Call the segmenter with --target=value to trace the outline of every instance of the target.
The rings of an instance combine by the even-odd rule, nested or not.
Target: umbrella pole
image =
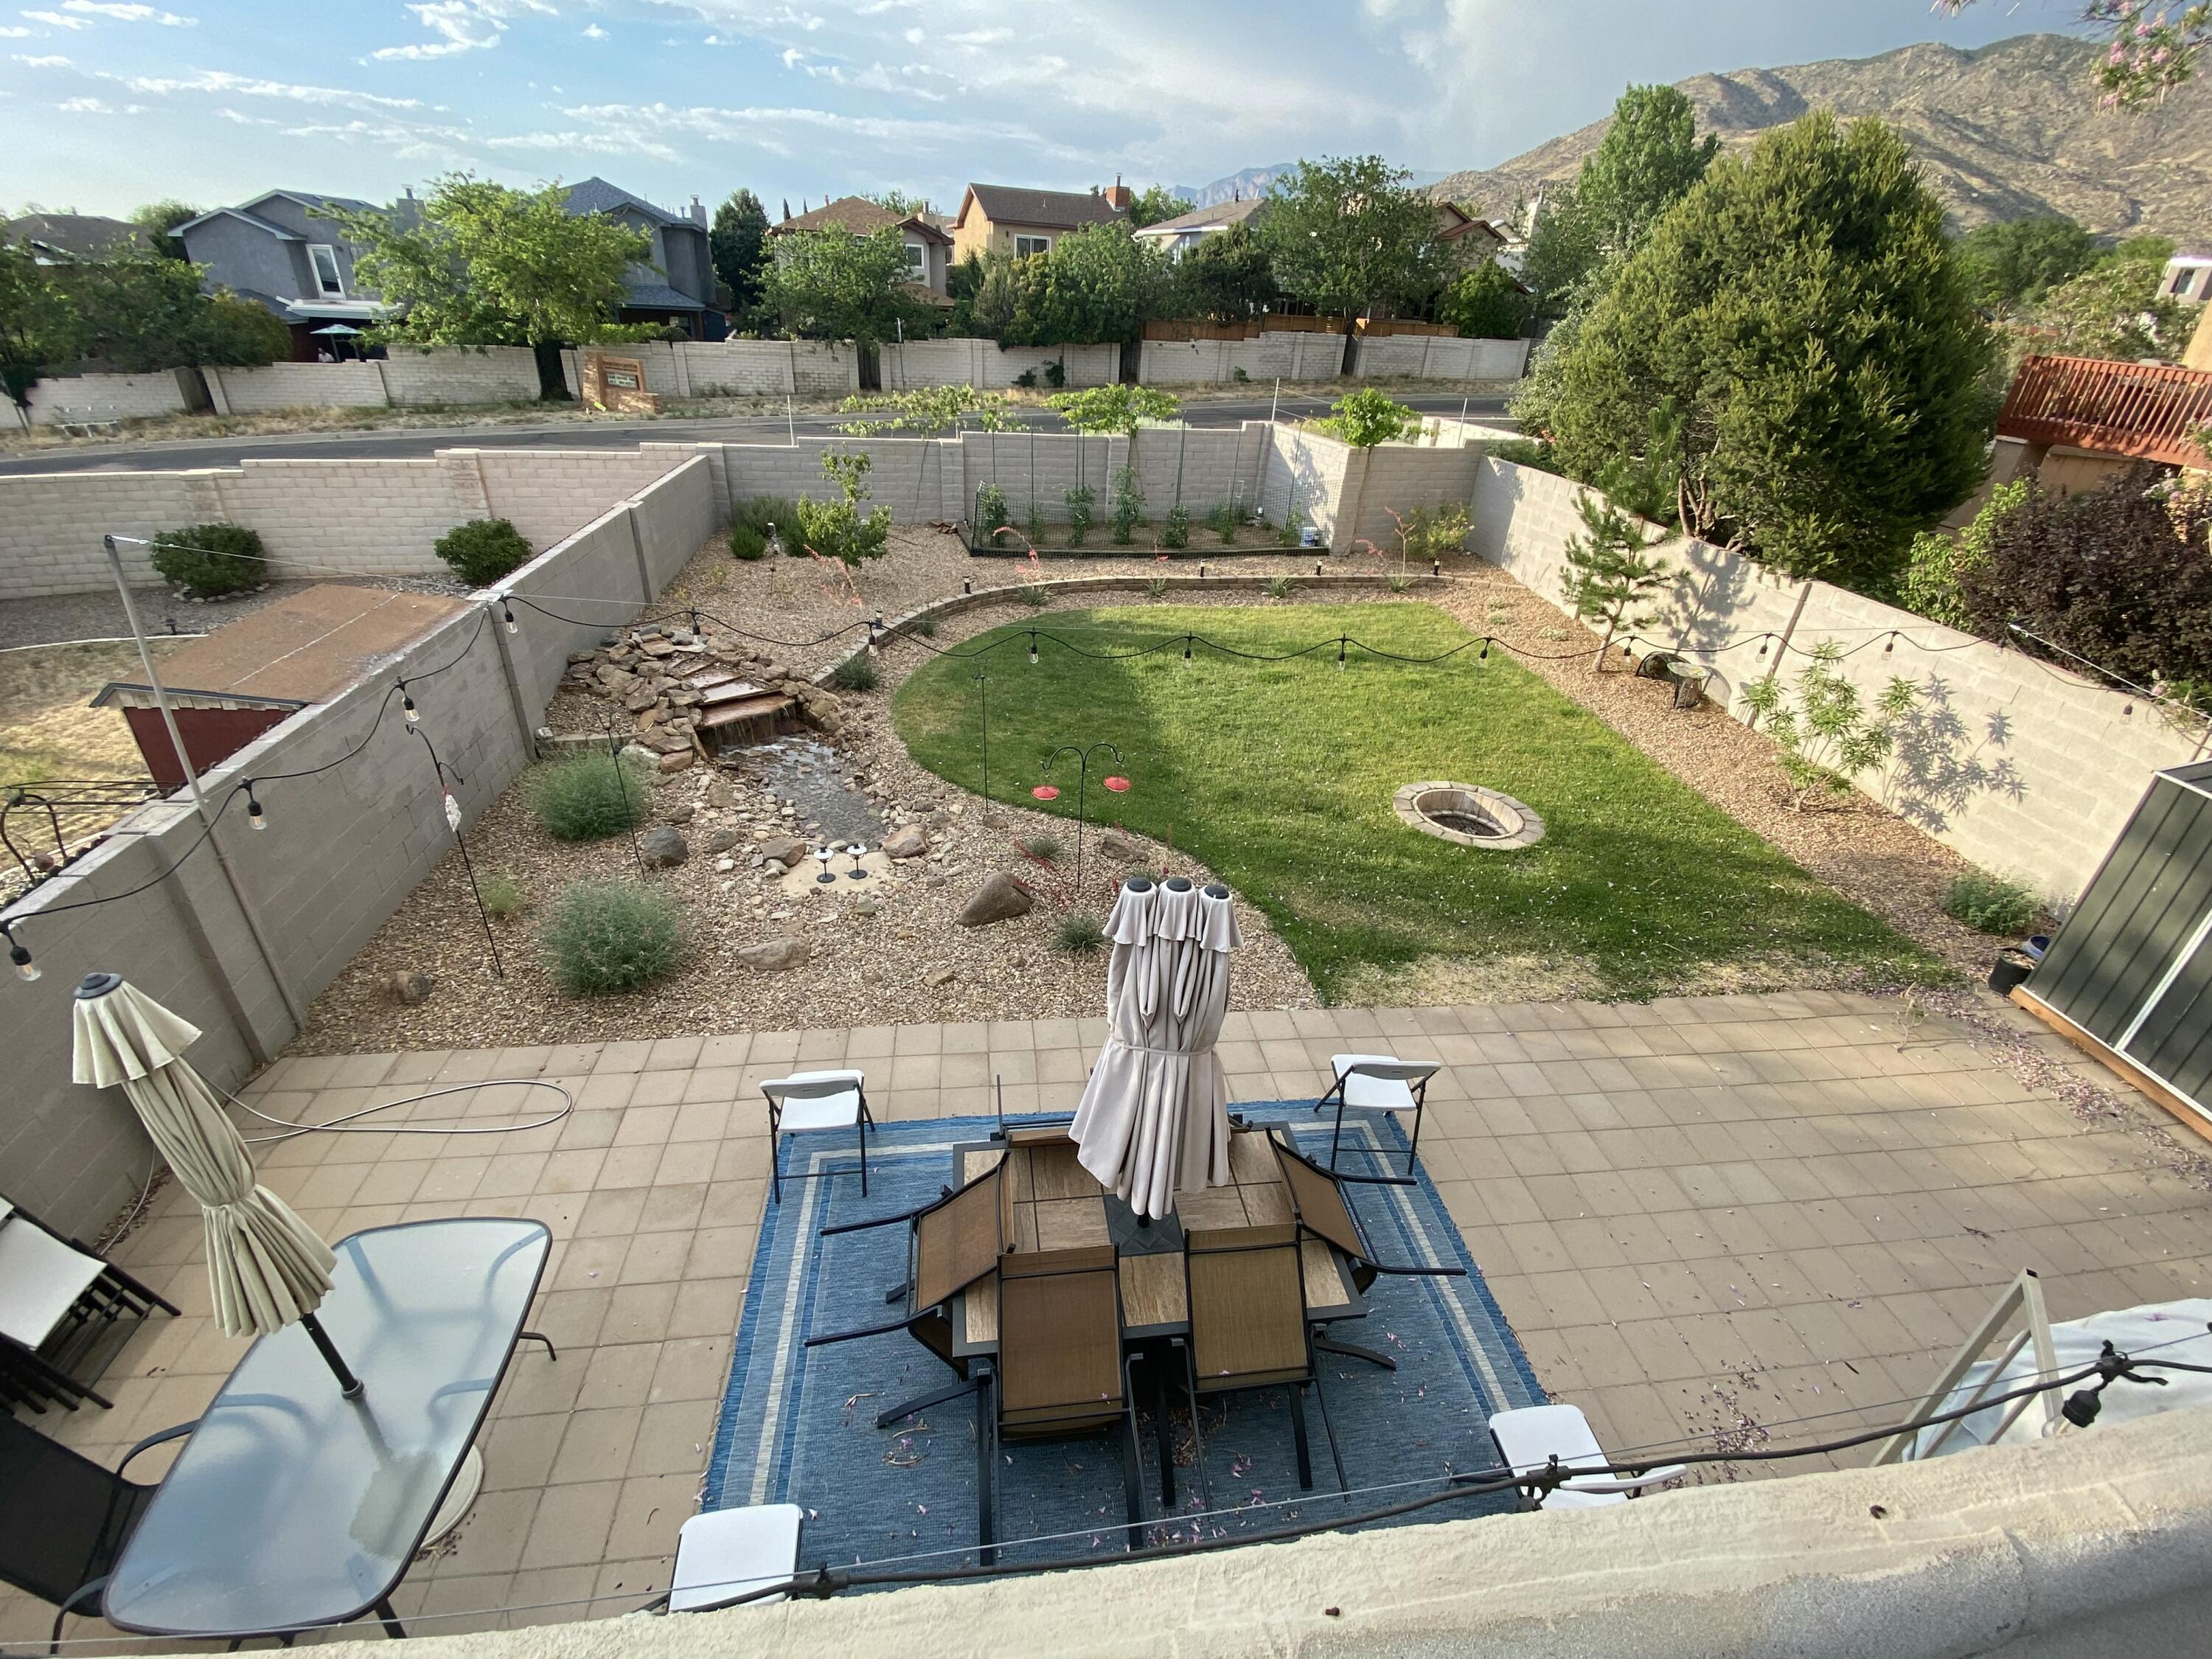
[[[360,1398],[365,1386],[353,1372],[313,1313],[301,1315],[301,1322],[340,1384],[342,1395],[348,1399]]]

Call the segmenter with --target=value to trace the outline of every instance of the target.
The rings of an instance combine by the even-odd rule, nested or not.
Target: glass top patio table
[[[102,1598],[106,1619],[126,1632],[193,1637],[284,1632],[345,1622],[381,1607],[410,1563],[482,1424],[509,1362],[548,1259],[551,1235],[542,1222],[465,1217],[364,1230],[337,1243],[333,1285],[317,1312],[325,1331],[365,1387],[349,1401],[305,1328],[294,1324],[257,1340],[198,1422],[124,1550]]]

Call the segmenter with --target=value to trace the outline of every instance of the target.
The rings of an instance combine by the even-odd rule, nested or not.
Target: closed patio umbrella
[[[335,1257],[330,1247],[281,1199],[257,1183],[249,1149],[213,1091],[181,1053],[201,1030],[112,973],[88,975],[75,993],[73,1077],[79,1084],[122,1088],[168,1167],[202,1208],[215,1312],[226,1335],[271,1333],[296,1320],[305,1325],[348,1395],[361,1388],[313,1316],[331,1285]]]
[[[1176,1191],[1229,1182],[1226,1083],[1214,1047],[1226,1012],[1230,952],[1242,943],[1232,902],[1224,887],[1200,890],[1178,877],[1160,886],[1138,878],[1122,885],[1104,927],[1112,946],[1107,999],[1109,1030],[1071,1127],[1081,1164],[1145,1219],[1170,1213]]]

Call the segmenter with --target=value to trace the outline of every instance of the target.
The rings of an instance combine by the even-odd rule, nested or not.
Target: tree
[[[1656,613],[1639,613],[1639,609],[1671,580],[1668,565],[1648,552],[1660,539],[1608,501],[1584,492],[1577,495],[1577,507],[1585,529],[1582,536],[1568,539],[1563,549],[1567,568],[1561,577],[1565,596],[1577,617],[1604,625],[1604,634],[1592,665],[1594,672],[1601,671],[1612,641],[1621,628],[1646,628],[1656,620]]]
[[[715,211],[709,234],[710,259],[717,279],[730,293],[732,311],[742,314],[754,311],[761,302],[764,284],[764,241],[769,222],[761,200],[750,189],[741,189],[730,195]]]
[[[927,333],[934,325],[933,310],[904,286],[909,279],[902,234],[891,226],[862,238],[835,227],[788,235],[768,270],[763,301],[793,334],[804,337],[852,340],[863,349],[879,346],[899,333]]]
[[[614,319],[625,299],[624,274],[629,264],[650,261],[651,236],[605,216],[569,214],[559,184],[523,191],[455,173],[436,179],[413,220],[377,210],[324,210],[355,248],[356,281],[401,314],[371,331],[378,337],[428,345],[526,345],[538,349],[542,378],[549,358],[560,346],[653,337],[655,326],[618,325]]]
[[[2197,0],[2177,9],[2170,6],[2154,10],[2143,0],[2087,0],[2082,21],[2106,27],[2110,45],[2092,70],[2100,107],[2141,110],[2156,104],[2174,88],[2204,73],[2212,55],[2212,0]],[[1974,0],[1936,0],[1939,8],[1955,15]]]
[[[1412,187],[1408,173],[1372,155],[1299,162],[1296,172],[1276,179],[1257,234],[1270,255],[1277,280],[1292,297],[1311,303],[1321,313],[1349,319],[1427,300],[1453,275],[1454,261],[1439,238],[1435,204],[1425,192]],[[1347,330],[1346,352],[1347,373],[1355,342]]]
[[[927,205],[925,198],[910,196],[897,189],[888,189],[864,198],[902,218],[915,216],[925,210]]]
[[[2033,311],[2033,322],[2053,336],[2052,349],[2067,355],[2130,361],[2143,358],[2175,358],[2187,345],[2199,307],[2169,297],[2160,291],[2161,264],[2142,259],[2118,258],[2097,265],[2046,293]]]
[[[202,216],[204,209],[173,199],[161,199],[140,206],[129,216],[130,222],[150,232],[155,239],[157,251],[179,259],[185,257],[181,241],[173,235],[178,227]]]
[[[1976,228],[1960,240],[1960,247],[1976,304],[2000,315],[2040,299],[2045,291],[2069,280],[2087,267],[2096,257],[2095,244],[2080,224],[2062,215],[1988,223]]]
[[[1056,394],[1047,400],[1073,431],[1082,434],[1132,434],[1144,423],[1164,424],[1179,418],[1180,402],[1170,393],[1151,387],[1118,383]]]
[[[1462,337],[1481,339],[1508,339],[1518,337],[1530,313],[1532,297],[1510,272],[1492,260],[1485,260],[1463,274],[1446,290],[1437,303],[1437,320],[1454,325]]]
[[[177,368],[263,365],[290,355],[291,337],[285,325],[263,307],[225,292],[204,293],[200,267],[161,255],[140,254],[130,258],[56,268],[54,280],[78,316],[82,354],[126,373],[148,373]]]
[[[1167,284],[1167,261],[1161,251],[1136,240],[1126,222],[1088,226],[1060,238],[1048,254],[1011,261],[1004,280],[1013,295],[1013,314],[1003,324],[999,337],[1006,344],[1040,345],[1126,343],[1140,338],[1144,322],[1157,313]],[[982,286],[987,294],[993,285],[988,264]]]
[[[1592,219],[1580,211],[1571,184],[1547,194],[1537,210],[1522,263],[1521,279],[1531,289],[1537,315],[1557,318],[1569,313],[1603,259]]]
[[[1127,214],[1127,222],[1133,230],[1172,218],[1191,210],[1191,204],[1175,195],[1164,185],[1155,184],[1133,196]]]
[[[78,313],[26,248],[0,243],[0,388],[20,407],[27,409],[30,389],[45,374],[75,361],[81,353],[84,337]]]
[[[837,430],[860,436],[879,431],[914,431],[931,437],[973,422],[971,429],[987,432],[1012,431],[1019,423],[1012,418],[1008,398],[1003,394],[983,392],[964,385],[922,387],[893,393],[872,393],[848,397],[840,406],[844,412],[878,412],[887,418],[841,424]]]
[[[1902,678],[1891,678],[1872,711],[1864,708],[1857,687],[1840,669],[1841,648],[1834,641],[1822,640],[1812,649],[1812,660],[1796,680],[1793,706],[1773,672],[1744,688],[1744,701],[1780,750],[1778,760],[1790,781],[1792,809],[1803,812],[1816,793],[1847,801],[1856,779],[1892,754],[1899,726],[1911,714],[1921,696],[1917,687]]]
[[[1412,408],[1396,402],[1379,388],[1366,387],[1345,395],[1333,403],[1331,416],[1311,422],[1312,426],[1358,448],[1372,447],[1417,434],[1422,419]]]
[[[888,507],[879,505],[864,514],[860,506],[871,494],[866,480],[872,465],[872,456],[865,451],[848,453],[825,450],[819,458],[823,476],[838,489],[839,500],[822,503],[803,495],[795,504],[802,544],[811,554],[837,559],[850,567],[884,554],[892,517]]]
[[[1750,550],[1790,574],[1885,592],[1915,532],[1932,525],[1980,483],[1993,404],[1994,340],[1972,308],[1957,252],[1943,234],[1943,212],[1897,134],[1875,119],[1844,127],[1818,113],[1765,136],[1747,156],[1723,159],[1655,227],[1589,313],[1560,362],[1545,419],[1566,471],[1592,483],[1638,456],[1650,441],[1648,411],[1671,397],[1680,415],[1674,482],[1678,522],[1686,532]]]
[[[1275,303],[1281,296],[1267,250],[1254,235],[1248,221],[1202,238],[1172,264],[1160,310],[1164,314],[1222,324],[1242,323]]]

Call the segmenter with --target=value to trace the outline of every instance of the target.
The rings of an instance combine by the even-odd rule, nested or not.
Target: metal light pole
[[[981,790],[987,822],[991,805],[988,781],[988,677],[980,663],[973,678],[978,690],[981,720]]]
[[[410,728],[422,739],[430,755],[441,788],[442,809],[460,854],[473,898],[477,903],[494,965],[495,976],[502,980],[505,973],[488,913],[483,905],[472,863],[460,830],[461,815],[459,806],[446,783],[448,769],[439,757],[428,735],[417,726]],[[452,775],[455,781],[465,784],[466,781],[456,772]]]
[[[1091,755],[1102,749],[1110,754],[1116,767],[1127,764],[1113,743],[1101,741],[1086,748],[1074,744],[1063,744],[1046,757],[1040,768],[1041,773],[1047,773],[1061,755],[1073,752],[1079,759],[1078,822],[1077,826],[1076,890],[1079,895],[1083,889],[1083,835],[1086,809],[1088,766]],[[1104,781],[1104,786],[1116,793],[1126,792],[1129,787],[1127,778],[1109,775]],[[1058,789],[1048,784],[1041,784],[1032,793],[1047,800],[1057,798]]]

